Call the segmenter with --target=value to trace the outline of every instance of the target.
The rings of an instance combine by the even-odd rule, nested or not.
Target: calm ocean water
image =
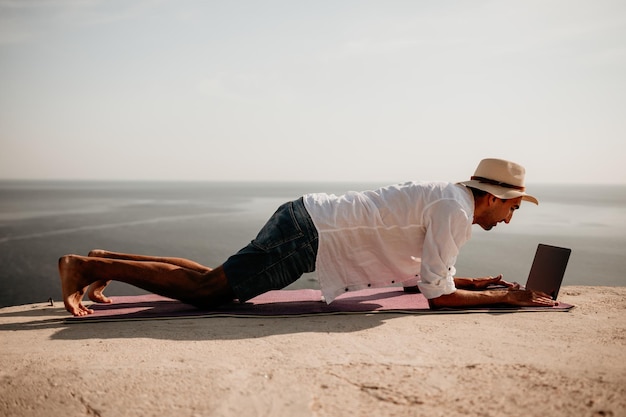
[[[210,266],[216,266],[251,240],[280,203],[309,192],[326,192],[338,194],[351,190],[371,189],[385,184],[373,183],[239,183],[75,182],[36,182],[0,181],[0,307],[46,301],[50,297],[58,301],[61,295],[56,266],[57,258],[66,253],[84,254],[95,248],[154,255],[186,257]],[[524,204],[509,225],[502,224],[487,233],[475,225],[472,239],[462,250],[457,263],[458,276],[476,276],[504,274],[508,280],[525,282],[537,243],[571,247],[572,254],[563,285],[597,285],[624,286],[626,282],[623,272],[626,266],[626,186],[531,185],[529,189],[540,199],[540,205]],[[109,294],[139,294],[143,291],[115,282],[109,290]],[[314,273],[306,275],[292,286],[301,288],[318,288]]]

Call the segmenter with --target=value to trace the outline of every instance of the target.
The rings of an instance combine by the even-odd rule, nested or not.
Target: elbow
[[[446,306],[442,303],[442,302],[441,298],[445,296],[439,296],[439,297],[431,299],[428,299],[429,308],[432,310],[436,310]]]
[[[454,305],[453,301],[455,296],[455,292],[449,294],[445,294],[435,298],[428,299],[429,309],[434,310],[439,309],[447,307],[453,307]]]

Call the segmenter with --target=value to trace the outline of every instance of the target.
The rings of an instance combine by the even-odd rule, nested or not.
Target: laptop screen
[[[526,285],[526,289],[543,292],[551,296],[553,300],[556,300],[564,275],[569,258],[571,253],[571,249],[554,246],[539,244],[533,262]]]

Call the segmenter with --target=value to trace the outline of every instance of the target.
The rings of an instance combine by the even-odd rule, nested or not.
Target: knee
[[[215,285],[216,293],[225,295],[229,297],[231,301],[234,297],[234,292],[230,284],[227,276],[222,266],[220,266],[205,273],[212,276],[212,280]]]
[[[219,267],[202,274],[204,278],[203,282],[204,284],[202,289],[197,293],[197,297],[190,301],[191,304],[201,308],[213,308],[231,302],[235,299],[235,295],[230,285],[222,267]]]

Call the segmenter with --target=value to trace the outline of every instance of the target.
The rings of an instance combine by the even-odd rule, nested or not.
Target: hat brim
[[[480,182],[477,180],[469,180],[458,183],[460,184],[487,192],[499,198],[504,199],[511,199],[519,197],[522,197],[523,200],[531,202],[537,205],[539,204],[538,200],[535,196],[530,195],[523,191],[486,183]]]

